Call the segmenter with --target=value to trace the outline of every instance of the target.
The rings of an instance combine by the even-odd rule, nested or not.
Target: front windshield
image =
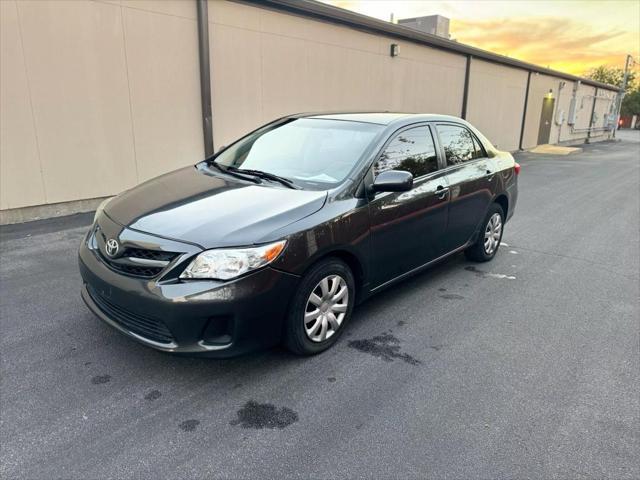
[[[347,176],[378,132],[383,128],[381,125],[359,122],[325,119],[299,118],[274,126],[268,126],[255,132],[224,150],[214,160],[221,165],[248,170],[259,170],[287,178],[297,184],[313,188],[326,188],[338,184]]]

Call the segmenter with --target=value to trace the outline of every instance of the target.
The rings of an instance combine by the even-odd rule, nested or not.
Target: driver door
[[[372,178],[386,170],[403,170],[412,173],[414,177],[413,187],[410,191],[400,192],[378,192],[370,199],[369,206],[372,256],[371,265],[373,288],[378,287],[444,254],[443,236],[446,229],[449,197],[446,177],[439,169],[437,151],[431,129],[427,124],[406,128],[394,134],[385,146],[372,167]]]

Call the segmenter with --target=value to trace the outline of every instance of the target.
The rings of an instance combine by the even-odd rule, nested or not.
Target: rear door
[[[436,129],[444,158],[446,162],[445,171],[450,190],[449,218],[446,234],[443,241],[447,252],[454,250],[466,244],[480,224],[485,215],[493,196],[494,183],[498,180],[495,176],[495,166],[493,161],[489,159],[481,143],[470,130],[461,124],[451,123],[438,123]]]
[[[447,181],[439,167],[436,145],[431,128],[426,124],[408,127],[394,134],[382,150],[371,170],[369,182],[377,175],[386,170],[406,170],[414,175],[413,189],[405,192],[378,192],[369,202],[371,229],[373,287],[378,286],[415,268],[441,255],[443,248],[442,239],[446,229],[448,197]]]

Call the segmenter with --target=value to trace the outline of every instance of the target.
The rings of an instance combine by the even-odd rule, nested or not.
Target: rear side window
[[[422,126],[405,130],[396,135],[387,146],[374,166],[374,174],[377,175],[382,172],[388,170],[401,170],[410,172],[415,177],[419,177],[438,170],[436,150],[429,126]]]
[[[470,131],[464,127],[452,125],[438,125],[437,127],[440,138],[445,151],[447,165],[456,165],[484,156],[481,149],[477,145]]]
[[[476,152],[476,157],[474,158],[482,158],[486,157],[486,152],[485,154],[484,149],[479,141],[476,136],[472,134],[472,137],[474,144]]]

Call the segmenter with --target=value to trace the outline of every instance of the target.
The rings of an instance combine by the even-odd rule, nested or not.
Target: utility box
[[[570,125],[575,125],[576,121],[576,108],[577,100],[575,96],[574,95],[571,99],[570,103],[568,116],[567,120],[567,124]]]
[[[572,93],[572,97],[570,102],[567,120],[567,124],[572,126],[576,124],[577,110],[577,94],[581,84],[581,81],[577,81],[574,85]]]

